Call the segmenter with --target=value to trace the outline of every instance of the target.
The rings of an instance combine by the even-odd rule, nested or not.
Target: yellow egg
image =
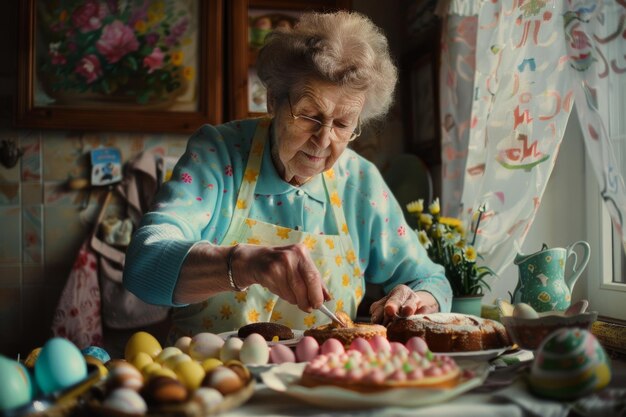
[[[162,351],[162,347],[158,340],[148,332],[140,331],[133,334],[126,343],[124,357],[127,361],[131,361],[137,353],[144,352],[154,358]]]
[[[178,379],[178,378],[177,374],[171,369],[162,367],[160,368],[155,370],[149,374],[148,373],[147,379],[152,379],[157,377],[164,376],[169,377],[174,379]]]
[[[193,361],[189,361],[183,362],[177,364],[174,370],[179,379],[189,390],[193,390],[197,389],[200,385],[205,376],[205,372],[202,366],[199,362]]]
[[[141,369],[141,373],[146,377],[147,377],[154,372],[161,369],[162,367],[160,364],[153,362],[149,364],[148,364]]]
[[[189,355],[182,353],[176,355],[168,357],[162,365],[167,368],[174,369],[179,363],[192,361],[192,359]]]
[[[153,358],[147,353],[145,352],[139,352],[132,358],[131,362],[137,369],[141,371],[145,366],[154,362]]]
[[[159,353],[155,359],[155,362],[163,364],[167,359],[173,356],[178,355],[184,353],[178,348],[173,346],[170,346],[166,347]]]
[[[219,366],[223,365],[223,363],[221,360],[214,358],[211,358],[207,359],[202,362],[202,366],[206,373],[207,372],[208,372]]]

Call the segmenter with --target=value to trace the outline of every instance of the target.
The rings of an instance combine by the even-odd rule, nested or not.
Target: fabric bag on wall
[[[96,253],[91,249],[88,238],[82,245],[76,258],[56,308],[52,325],[52,332],[54,336],[67,338],[81,349],[91,346],[103,346],[103,331],[101,317],[101,302],[100,289],[98,280],[97,261]]]
[[[93,233],[90,242],[92,250],[97,254],[98,262],[98,270],[102,307],[101,312],[104,325],[114,329],[126,329],[145,326],[165,320],[168,316],[170,308],[146,303],[131,293],[123,287],[122,280],[125,253],[119,249],[107,243],[99,237],[97,233]],[[110,190],[105,197],[97,223],[99,225],[112,198],[114,192]]]

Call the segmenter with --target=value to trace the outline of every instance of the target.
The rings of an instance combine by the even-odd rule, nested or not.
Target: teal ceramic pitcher
[[[519,280],[512,296],[512,304],[526,303],[532,306],[537,312],[552,311],[562,311],[568,308],[571,302],[571,293],[577,280],[589,261],[590,253],[590,245],[584,241],[578,241],[565,248],[554,248],[550,249],[544,243],[541,250],[529,255],[517,254],[513,262],[519,267]],[[571,270],[566,270],[566,265],[570,255],[574,258]],[[579,263],[578,255],[573,249],[578,246],[582,249],[582,255]]]

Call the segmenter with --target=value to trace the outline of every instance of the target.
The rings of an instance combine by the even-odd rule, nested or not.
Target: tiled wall
[[[89,174],[88,154],[90,150],[100,146],[114,146],[120,149],[125,162],[143,150],[171,156],[178,156],[184,151],[187,135],[153,135],[60,132],[17,130],[1,128],[0,139],[13,139],[25,152],[17,165],[10,169],[0,166],[0,336],[0,352],[6,355],[24,354],[34,347],[40,346],[50,335],[49,331],[53,313],[79,247],[91,229],[103,190],[70,190],[67,186],[68,179],[78,177],[87,178]]]

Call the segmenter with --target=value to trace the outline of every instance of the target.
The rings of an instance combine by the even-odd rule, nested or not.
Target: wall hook
[[[6,139],[1,141],[0,146],[0,164],[1,164],[8,169],[13,168],[17,163],[19,159],[24,153],[23,149],[18,148],[14,140],[10,139]]]

